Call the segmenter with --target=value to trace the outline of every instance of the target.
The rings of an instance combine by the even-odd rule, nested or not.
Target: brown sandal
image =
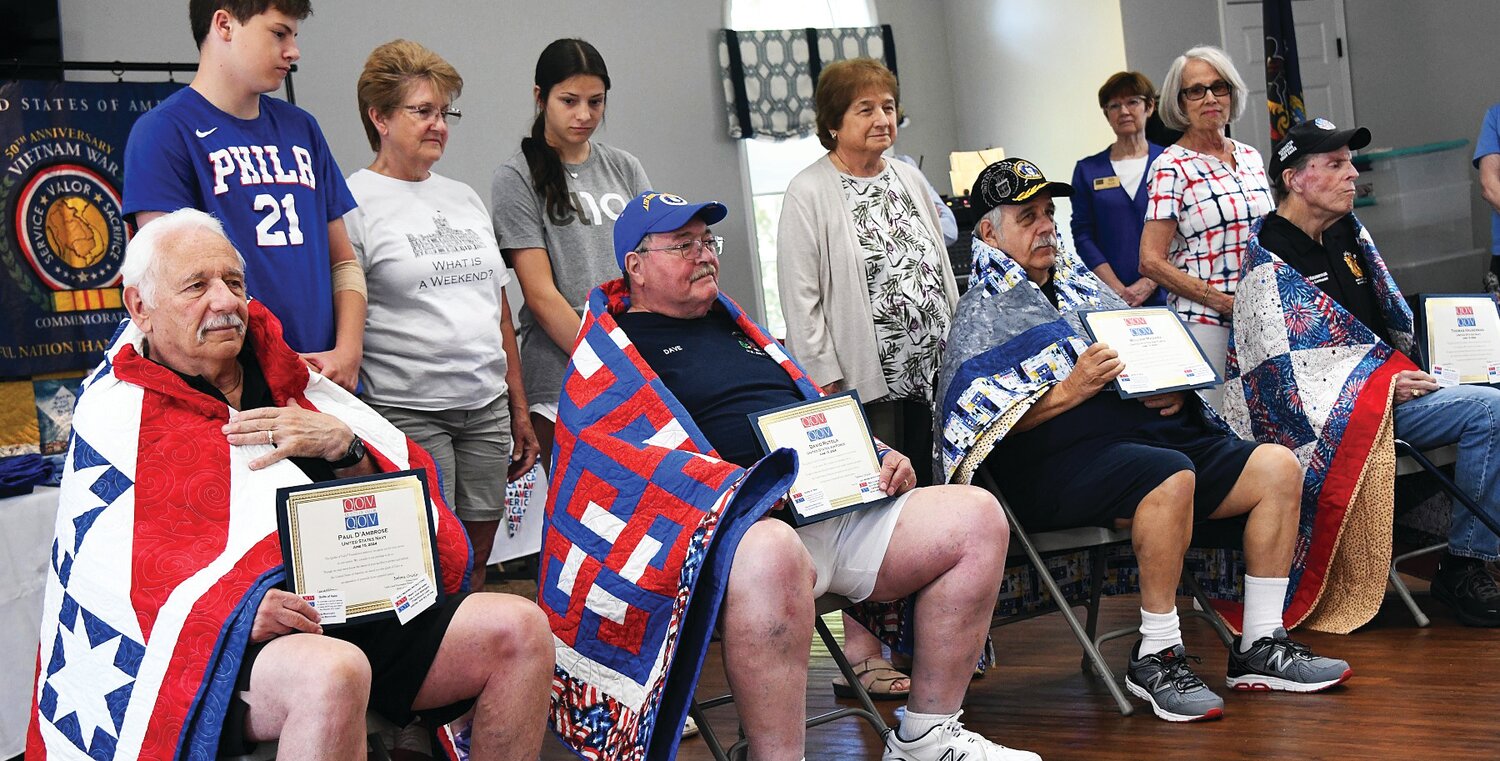
[[[897,669],[887,660],[879,656],[873,656],[851,665],[856,677],[874,700],[897,700],[906,698],[909,694],[910,676]],[[836,676],[832,683],[833,690],[836,696],[843,698],[857,698],[856,692],[842,676]],[[906,689],[897,689],[892,685],[903,680],[908,682]]]

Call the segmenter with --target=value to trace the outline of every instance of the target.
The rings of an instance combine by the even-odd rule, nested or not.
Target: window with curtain
[[[754,236],[767,327],[777,336],[784,336],[785,329],[776,277],[776,234],[784,191],[794,175],[826,153],[815,136],[787,139],[757,138],[740,141],[748,170],[755,221]],[[738,31],[871,27],[878,23],[873,0],[730,0],[726,28]],[[762,46],[768,61],[780,62],[790,51],[770,44]],[[810,108],[812,93],[802,93]],[[788,40],[787,45],[807,43]],[[789,57],[785,65],[796,65]]]

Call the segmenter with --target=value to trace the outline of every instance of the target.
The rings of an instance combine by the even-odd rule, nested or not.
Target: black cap
[[[1060,182],[1049,182],[1032,162],[1019,158],[1007,158],[989,165],[981,172],[973,183],[970,196],[970,204],[976,218],[981,217],[999,205],[1026,203],[1040,192],[1047,191],[1051,196],[1071,197],[1073,190],[1072,185]]]
[[[1293,125],[1274,148],[1268,171],[1270,178],[1279,178],[1284,168],[1306,155],[1330,152],[1347,146],[1350,150],[1358,150],[1367,146],[1372,138],[1369,130],[1363,127],[1340,129],[1323,117]]]

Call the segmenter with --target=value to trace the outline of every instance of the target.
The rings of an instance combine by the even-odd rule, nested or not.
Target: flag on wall
[[[122,304],[119,270],[129,232],[121,208],[124,143],[136,118],[183,85],[174,83],[92,83],[13,80],[0,82],[0,377],[12,378],[88,368],[96,365],[125,312]]]
[[[1293,14],[1292,0],[1263,0],[1263,14],[1267,92],[1270,126],[1270,137],[1273,144],[1281,139],[1290,127],[1306,120]]]

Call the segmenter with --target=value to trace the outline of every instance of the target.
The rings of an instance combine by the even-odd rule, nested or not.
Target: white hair
[[[147,307],[154,307],[157,269],[154,265],[157,254],[166,242],[182,234],[195,230],[208,232],[228,240],[221,223],[214,216],[194,208],[183,208],[157,218],[142,226],[127,244],[125,256],[120,269],[124,286],[137,288]],[[236,256],[243,270],[244,266],[243,256],[235,249]]]
[[[981,217],[980,222],[989,221],[994,231],[997,242],[999,241],[1002,235],[1004,212],[1005,205],[1001,204],[994,207]],[[974,230],[978,229],[977,222]]]
[[[1200,60],[1210,65],[1231,87],[1231,109],[1229,121],[1236,121],[1245,112],[1248,88],[1229,57],[1222,49],[1214,46],[1200,45],[1190,49],[1174,60],[1164,80],[1160,99],[1159,114],[1164,124],[1173,130],[1187,130],[1190,124],[1182,105],[1181,89],[1184,69],[1190,60]]]

